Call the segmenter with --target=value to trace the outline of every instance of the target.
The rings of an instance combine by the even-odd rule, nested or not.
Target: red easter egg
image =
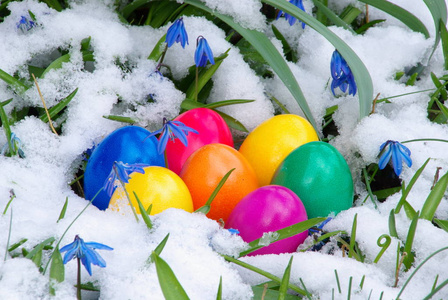
[[[226,228],[231,228],[239,230],[241,238],[248,243],[262,237],[264,233],[273,232],[306,220],[308,219],[304,205],[296,194],[289,189],[282,186],[274,185],[268,185],[259,188],[244,197],[235,207],[231,213],[225,225]],[[273,254],[288,253],[295,252],[297,248],[308,236],[307,231],[305,231],[296,235],[273,243],[247,255]]]
[[[188,145],[184,146],[181,141],[176,139],[173,141],[169,140],[165,151],[167,160],[168,168],[178,174],[179,174],[185,162],[193,152],[205,145],[213,143],[220,143],[233,147],[233,139],[229,128],[222,117],[216,112],[207,108],[196,108],[183,113],[173,120],[178,121],[198,131],[198,134],[193,133],[189,133],[187,137]]]

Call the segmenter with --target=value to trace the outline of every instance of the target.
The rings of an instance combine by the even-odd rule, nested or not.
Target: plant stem
[[[119,180],[122,187],[128,200],[130,206],[135,218],[136,218],[136,221],[139,222],[139,219],[135,210],[132,204],[131,199],[125,187],[125,183],[122,180],[118,174],[119,174],[115,164],[115,162],[113,166],[114,171],[117,175],[118,180]]]
[[[197,103],[198,99],[198,68],[196,65],[196,69],[195,84],[195,97],[194,99]]]
[[[81,258],[77,257],[77,264],[78,268],[77,273],[77,299],[80,300],[81,300],[81,264],[80,259]]]

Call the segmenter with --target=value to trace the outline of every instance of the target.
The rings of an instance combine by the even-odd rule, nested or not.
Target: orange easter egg
[[[194,152],[187,160],[182,168],[180,175],[190,191],[192,197],[195,210],[205,205],[207,201],[221,180],[231,169],[235,168],[228,178],[211,204],[211,209],[207,216],[212,219],[217,220],[221,219],[225,222],[233,209],[239,201],[251,192],[259,187],[257,176],[248,161],[235,149],[227,145],[215,143],[203,146]]]

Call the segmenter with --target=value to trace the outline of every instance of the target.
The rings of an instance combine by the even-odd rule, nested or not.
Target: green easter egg
[[[350,170],[345,160],[338,150],[328,143],[318,141],[316,142],[310,142],[299,147],[289,154],[279,166],[276,171],[272,180],[271,184],[284,186],[290,189],[296,193],[304,204],[309,218],[321,217],[325,217],[332,213],[336,214],[351,207],[353,203],[353,182]]]

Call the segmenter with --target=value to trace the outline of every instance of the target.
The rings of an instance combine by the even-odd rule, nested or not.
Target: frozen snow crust
[[[172,119],[178,115],[185,95],[169,80],[153,74],[157,63],[146,59],[170,24],[159,29],[124,25],[114,11],[113,1],[75,0],[68,9],[58,12],[37,1],[28,0],[8,4],[11,13],[0,25],[0,70],[29,79],[27,65],[43,66],[53,59],[51,55],[58,47],[69,52],[70,60],[41,78],[38,83],[49,108],[78,88],[78,92],[65,111],[66,120],[60,136],[54,135],[48,125],[36,117],[30,116],[15,124],[11,129],[21,140],[26,158],[0,156],[0,209],[5,209],[12,189],[16,196],[6,214],[0,217],[0,299],[76,299],[76,262],[65,264],[66,281],[56,286],[56,296],[49,296],[49,275],[42,275],[29,259],[11,257],[5,253],[10,229],[10,246],[26,237],[28,248],[50,237],[60,238],[69,224],[86,205],[87,201],[75,194],[69,186],[82,162],[84,152],[102,140],[106,135],[125,124],[105,119],[103,115],[116,114],[133,118],[151,131],[159,128],[163,118]],[[398,239],[393,238],[391,245],[377,264],[371,263],[380,250],[377,239],[388,231],[389,214],[401,197],[400,193],[391,196],[376,209],[369,200],[362,204],[368,192],[360,177],[362,167],[377,162],[378,147],[387,140],[402,141],[423,138],[448,139],[448,127],[430,122],[427,117],[428,92],[408,95],[377,104],[376,113],[359,121],[357,96],[333,97],[328,85],[330,74],[329,67],[333,46],[308,26],[303,29],[297,22],[293,27],[282,18],[272,22],[301,56],[297,63],[288,63],[300,85],[316,120],[321,120],[327,108],[337,104],[339,108],[334,117],[339,133],[331,142],[346,158],[353,175],[358,202],[352,208],[339,214],[324,227],[326,231],[345,230],[350,234],[354,215],[358,214],[357,241],[368,262],[363,264],[343,256],[339,248],[314,252],[248,257],[240,259],[281,277],[292,254],[294,258],[290,282],[300,286],[300,277],[316,299],[331,299],[334,288],[336,299],[346,299],[349,281],[352,277],[352,299],[378,299],[383,292],[383,299],[393,299],[411,272],[400,273],[398,289],[393,287]],[[238,235],[232,235],[206,216],[169,209],[152,218],[155,227],[150,233],[142,222],[136,223],[132,215],[100,210],[90,205],[68,232],[60,245],[67,245],[77,233],[87,241],[94,241],[111,246],[115,250],[100,252],[107,263],[107,268],[94,267],[92,278],[82,269],[83,280],[95,282],[101,289],[100,299],[163,299],[154,264],[146,266],[146,261],[153,250],[169,232],[170,238],[161,256],[169,264],[191,299],[215,299],[220,277],[223,283],[223,299],[252,299],[251,285],[260,284],[268,279],[225,261],[218,253],[236,255],[247,246]],[[226,107],[221,110],[241,121],[249,131],[275,113],[267,93],[276,97],[293,113],[303,115],[294,99],[277,76],[262,80],[244,61],[238,49],[225,40],[225,32],[204,17],[183,17],[191,42],[185,49],[175,43],[164,59],[175,78],[183,78],[194,61],[195,39],[199,34],[206,37],[216,57],[230,48],[229,55],[213,77],[214,85],[207,102],[231,99],[255,99],[252,103]],[[382,98],[434,88],[427,73],[412,87],[394,79],[394,74],[424,60],[435,41],[410,30],[396,19],[370,6],[370,18],[387,20],[358,37],[341,28],[331,27],[359,56],[371,74],[375,91]],[[413,167],[405,167],[401,177],[407,184],[428,157],[433,157],[406,199],[419,211],[431,189],[436,168],[441,167],[444,174],[448,169],[448,144],[437,142],[417,142],[406,144],[412,152]],[[274,36],[260,10],[260,1],[218,1],[206,0],[205,4],[221,13],[231,15],[245,27],[265,32],[280,50],[282,45]],[[443,252],[419,270],[404,293],[401,299],[422,299],[430,292],[437,274],[439,284],[448,278],[448,254]],[[413,247],[417,265],[433,252],[448,245],[447,233],[424,220],[419,220]],[[7,115],[13,110],[31,106],[43,107],[35,86],[21,96],[16,95],[4,81],[0,81],[1,101],[14,98],[5,108]],[[426,25],[433,37],[433,21],[423,1],[392,1],[413,13]],[[86,72],[81,52],[81,41],[89,37],[95,54],[94,70]],[[29,10],[35,15],[39,25],[25,34],[17,30],[16,24]],[[443,76],[443,55],[439,47],[429,64],[427,71]],[[395,221],[399,237],[405,241],[410,222],[402,210]],[[448,219],[448,203],[445,195],[436,213],[439,219]],[[351,2],[364,9],[357,1],[329,1],[329,7],[338,12]],[[66,197],[69,204],[65,218],[56,223]],[[448,299],[448,289],[443,289],[435,296],[439,299]],[[334,270],[338,271],[342,294],[338,294]],[[310,12],[313,6],[312,1],[304,0],[305,9]],[[116,61],[129,65],[129,71],[124,71]],[[145,102],[149,94],[153,95],[154,103]],[[357,287],[365,274],[364,289]],[[1,133],[0,144],[6,144],[6,137]]]

